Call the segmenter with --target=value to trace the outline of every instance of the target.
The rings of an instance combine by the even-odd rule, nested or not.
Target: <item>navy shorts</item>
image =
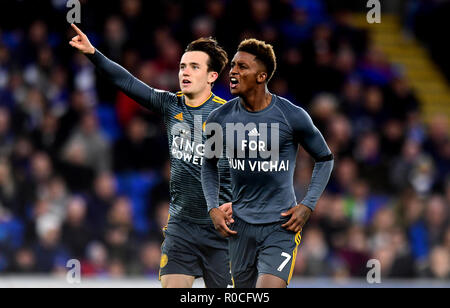
[[[280,226],[285,222],[279,222],[267,224],[250,224],[237,217],[233,217],[235,222],[231,225],[231,229],[238,232],[238,234],[229,238],[229,248],[232,275],[234,282],[235,288],[255,288],[257,279],[260,274],[270,274],[278,277],[289,283],[293,272],[298,246],[301,240],[301,232],[295,233]]]
[[[223,288],[232,287],[230,264],[228,250],[228,239],[223,238],[215,229],[213,225],[205,225],[197,224],[177,218],[171,217],[164,231],[165,237],[162,247],[162,252],[160,266],[160,277],[169,274],[182,274],[196,277],[197,278],[202,277],[207,288]]]

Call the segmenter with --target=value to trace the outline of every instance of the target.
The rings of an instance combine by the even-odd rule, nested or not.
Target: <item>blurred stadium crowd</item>
[[[419,103],[399,68],[388,61],[362,30],[352,27],[349,21],[349,7],[342,7],[344,1],[292,0],[273,1],[265,0],[156,1],[124,0],[120,1],[82,1],[81,28],[104,54],[122,65],[144,82],[156,88],[178,91],[178,62],[187,43],[200,36],[215,36],[232,57],[241,38],[256,37],[274,45],[279,67],[269,86],[271,91],[307,109],[324,135],[335,156],[335,168],[329,184],[304,232],[294,274],[300,277],[363,277],[367,274],[366,262],[373,257],[381,261],[383,277],[450,279],[450,134],[449,119],[437,114],[429,126],[422,123]],[[71,49],[68,42],[74,34],[66,21],[66,1],[13,1],[2,5],[0,32],[0,275],[11,273],[66,273],[66,260],[74,258],[81,260],[83,275],[97,277],[121,277],[131,275],[158,275],[162,229],[166,222],[168,207],[168,147],[163,124],[159,116],[147,111],[103,81],[87,58]],[[312,172],[312,161],[302,149],[298,157],[295,186],[299,201],[305,192]],[[221,97],[230,100],[226,71],[212,90]]]

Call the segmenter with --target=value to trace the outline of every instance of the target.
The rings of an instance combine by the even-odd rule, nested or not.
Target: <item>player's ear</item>
[[[266,72],[259,72],[257,75],[257,81],[258,83],[262,83],[266,82],[268,76]]]
[[[209,72],[208,73],[208,83],[214,83],[218,78],[219,74],[217,72],[211,71]]]

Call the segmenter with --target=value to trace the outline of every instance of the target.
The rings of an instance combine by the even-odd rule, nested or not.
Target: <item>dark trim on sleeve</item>
[[[333,160],[334,158],[333,154],[328,154],[330,155],[327,155],[323,157],[316,159],[315,160],[316,162],[320,162],[329,161]]]

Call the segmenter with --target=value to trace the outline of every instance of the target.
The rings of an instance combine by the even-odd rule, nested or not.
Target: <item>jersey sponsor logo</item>
[[[183,113],[182,112],[174,116],[174,118],[180,121],[183,121]]]
[[[171,153],[174,158],[197,165],[202,165],[203,161],[204,149],[204,144],[195,142],[181,136],[173,136],[171,149]]]
[[[255,137],[260,136],[259,132],[258,131],[256,128],[255,126],[255,128],[251,130],[248,134],[249,137]]]
[[[266,161],[254,161],[239,159],[228,158],[229,165],[231,169],[243,171],[249,170],[252,172],[274,172],[289,171],[289,160],[273,161],[274,160]]]
[[[193,135],[191,131],[192,127],[186,122],[178,122],[171,126],[171,142],[170,149],[172,157],[196,165],[202,165],[204,152],[203,137],[202,128],[204,125],[201,115],[194,115]]]
[[[259,172],[284,172],[289,171],[290,163],[288,159],[280,160],[279,149],[279,123],[245,123],[226,123],[226,155],[231,169],[242,171]],[[223,127],[221,126],[214,128],[208,126],[213,124],[208,122],[205,129],[205,135],[213,135],[205,143],[205,154],[209,157],[212,152],[212,144],[217,149],[223,143]],[[219,152],[219,156],[214,151],[215,157],[221,157]]]

